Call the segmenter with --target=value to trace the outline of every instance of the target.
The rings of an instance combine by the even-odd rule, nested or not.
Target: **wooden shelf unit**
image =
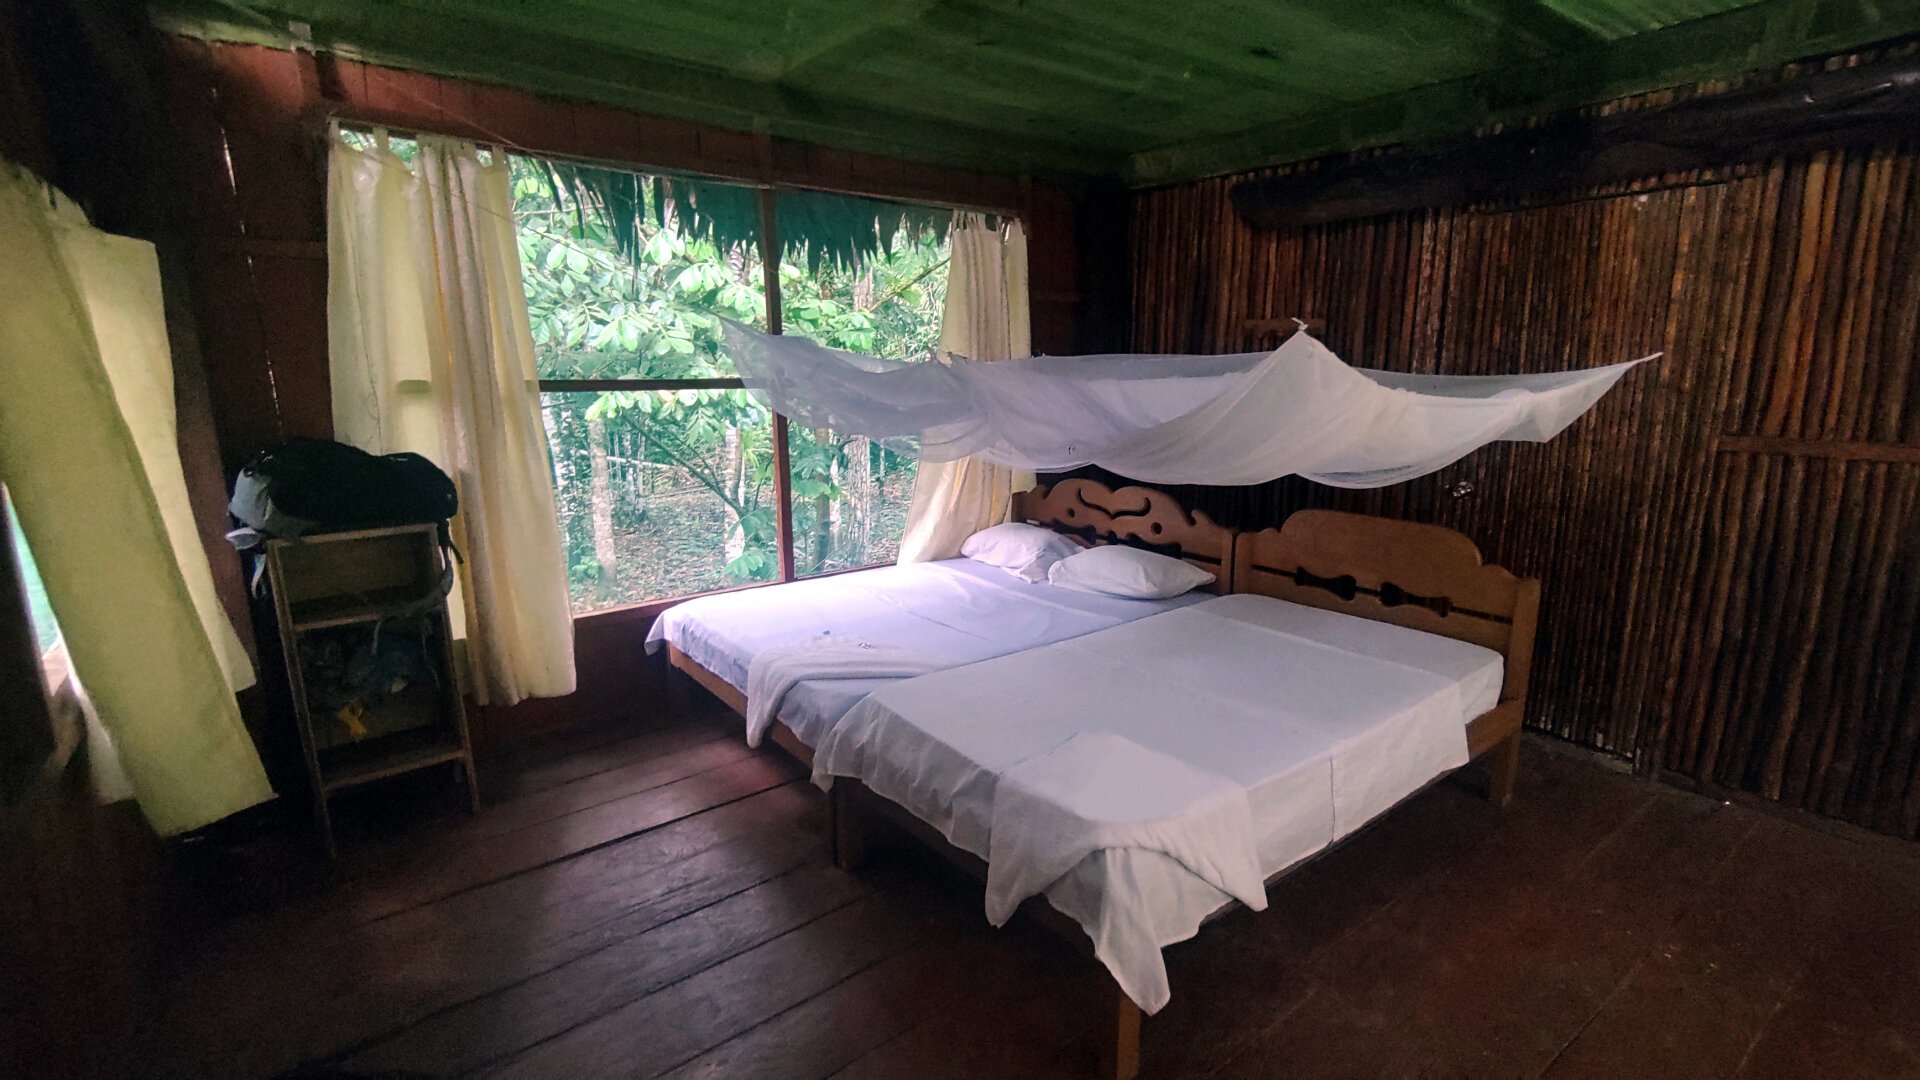
[[[328,801],[341,790],[424,769],[457,762],[472,810],[479,806],[471,744],[452,654],[452,634],[442,582],[449,571],[435,525],[418,525],[313,535],[297,540],[273,540],[266,547],[267,567],[318,826],[330,856],[337,850]],[[423,625],[422,656],[430,681],[414,681],[368,705],[352,729],[315,704],[312,650],[325,647],[324,637],[337,636],[334,647],[347,651],[363,633],[371,644],[380,634]]]
[[[316,598],[297,604],[291,613],[296,631],[303,632],[375,621],[405,613],[439,597],[437,585],[425,595],[418,595],[410,588],[401,587],[378,590],[372,593]]]

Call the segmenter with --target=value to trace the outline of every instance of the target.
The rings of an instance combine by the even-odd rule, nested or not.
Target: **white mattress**
[[[853,708],[816,748],[816,777],[852,776],[911,811],[965,850],[987,857],[996,777],[1005,770],[1087,731],[1110,732],[1241,785],[1248,792],[1260,865],[1268,876],[1329,845],[1467,758],[1465,724],[1497,703],[1503,667],[1499,654],[1468,643],[1259,596],[1236,594],[1044,647],[884,686]],[[1096,942],[1113,937],[1116,918],[1146,930],[1153,953],[1127,962],[1158,968],[1158,946],[1188,938],[1227,896],[1154,850],[1112,849],[1090,856],[1046,892],[1051,903],[1086,926]]]
[[[1004,570],[965,558],[860,571],[693,599],[670,608],[655,621],[646,643],[650,652],[666,641],[743,693],[751,660],[762,650],[825,633],[895,645],[963,665],[1047,645],[1200,602],[1211,594],[1193,593],[1169,600],[1132,600],[1085,593],[1022,581]],[[806,680],[787,693],[777,717],[812,747],[856,702],[894,679]]]

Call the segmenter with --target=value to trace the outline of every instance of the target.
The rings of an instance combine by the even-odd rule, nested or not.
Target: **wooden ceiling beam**
[[[1518,45],[1524,44],[1531,55],[1567,53],[1605,44],[1607,39],[1584,25],[1567,18],[1551,7],[1536,0],[1448,0],[1448,5],[1486,28],[1489,33],[1511,39]]]
[[[872,45],[871,35],[882,30],[903,34],[920,23],[935,5],[935,0],[896,0],[891,3],[872,3],[861,17],[848,19],[785,53],[778,74],[781,78],[789,78],[821,63],[843,57],[849,49],[862,44]]]
[[[1249,82],[1272,84],[1330,101],[1311,65],[1301,65],[1300,54],[1317,47],[1323,33],[1336,30],[1335,26],[1315,13],[1279,6],[1267,9],[1264,18],[1238,18],[1230,20],[1239,39],[1235,47],[1198,47],[1186,27],[1177,33],[1155,34],[1145,28],[1154,25],[1114,0],[1101,3],[1085,3],[1080,0],[1039,0],[1031,6],[1023,0],[983,0],[999,17],[1036,19],[1041,27],[1054,23],[1059,35],[1097,43],[1104,48],[1125,44],[1129,61],[1172,67],[1169,73],[1182,79],[1218,74],[1233,79],[1232,86],[1244,86]],[[1220,19],[1218,9],[1210,9],[1205,18]],[[1166,8],[1157,5],[1163,20]]]
[[[592,100],[726,128],[946,165],[1080,174],[1111,173],[1135,185],[1167,183],[1369,147],[1428,145],[1495,124],[1525,120],[1660,87],[1726,77],[1920,32],[1920,0],[1687,0],[1679,5],[1628,0],[1452,0],[1415,6],[1382,0],[1220,0],[1198,13],[1169,12],[1162,0],[906,0],[906,7],[853,0],[657,0],[645,5],[593,0],[148,0],[162,24],[193,35],[287,46],[287,21],[309,22],[322,46],[389,65]],[[1696,13],[1727,3],[1739,5],[1714,16]]]
[[[1116,17],[1102,5],[1029,3],[1024,0],[975,0],[943,8],[939,19],[955,23],[963,18],[984,30],[988,26],[997,26],[1005,36],[1040,42],[1092,72],[1079,77],[1089,80],[1127,78],[1136,89],[1152,78],[1169,85],[1194,84],[1227,88],[1243,86],[1246,79],[1277,82],[1298,93],[1321,99],[1321,93],[1289,75],[1283,66],[1252,52],[1261,43],[1251,39],[1233,55],[1206,54],[1187,48],[1181,35],[1139,33],[1129,21]]]
[[[1838,69],[1669,106],[1566,119],[1462,142],[1440,150],[1366,158],[1280,176],[1241,181],[1230,191],[1234,207],[1245,220],[1262,229],[1283,229],[1428,208],[1501,201],[1622,182],[1669,173],[1715,168],[1910,137],[1920,110],[1920,57],[1906,57],[1865,66]]]
[[[396,6],[434,13],[435,17],[509,29],[585,49],[612,49],[669,69],[688,66],[708,78],[736,78],[774,94],[790,94],[807,101],[878,109],[938,124],[992,119],[996,130],[1012,124],[1053,119],[1055,115],[1032,108],[1030,94],[1013,93],[1004,80],[989,83],[957,75],[946,94],[916,101],[913,109],[894,108],[889,100],[925,74],[917,65],[964,60],[964,54],[940,53],[936,34],[927,33],[920,17],[935,0],[872,7],[812,34],[795,32],[780,40],[778,50],[736,37],[727,50],[712,33],[713,23],[693,24],[684,11],[666,3],[650,10],[648,42],[644,47],[632,43],[634,23],[587,4],[549,1],[539,12],[523,4],[469,3],[464,0],[388,0]],[[1096,122],[1103,151],[1118,158],[1137,132]],[[713,58],[712,66],[687,63],[680,54],[691,48]],[[885,31],[889,38],[880,42],[871,35]],[[1099,118],[1101,110],[1088,108],[1087,114]],[[328,0],[303,0],[308,7]],[[896,71],[903,61],[913,66]],[[1059,138],[1064,143],[1089,141]]]
[[[934,39],[908,43],[914,62],[943,65],[952,72],[951,95],[1016,108],[1038,120],[1054,118],[1066,134],[1110,145],[1119,157],[1142,145],[1151,145],[1177,133],[1188,137],[1228,117],[1289,115],[1336,103],[1320,93],[1300,87],[1297,74],[1256,85],[1213,69],[1172,65],[1164,54],[1142,61],[1155,50],[1149,45],[1075,27],[1048,24],[1030,13],[1007,17],[977,4],[945,5],[917,25]],[[1273,65],[1274,72],[1292,71],[1283,65]]]
[[[1920,0],[1862,1],[1848,17],[1823,12],[1819,0],[1761,0],[1751,5],[1581,51],[1387,95],[1275,125],[1262,125],[1239,133],[1166,146],[1132,156],[1125,179],[1135,187],[1162,184],[1373,147],[1430,144],[1496,123],[1514,122],[1652,90],[1749,71],[1773,69],[1799,58],[1839,52],[1920,32]]]
[[[1116,162],[1125,159],[1126,147],[1141,137],[1139,128],[1114,121],[1113,110],[1102,110],[1087,102],[1077,102],[1050,109],[1033,106],[1016,88],[995,80],[956,78],[952,87],[934,99],[915,102],[913,115],[932,128],[954,122],[990,124],[992,129],[1039,141],[1098,148]],[[879,84],[890,87],[902,85],[911,75],[913,67],[927,60],[898,56],[888,58],[861,72]],[[830,98],[839,96],[833,86],[799,86],[795,88]]]
[[[1052,138],[1039,139],[950,119],[934,119],[816,96],[790,87],[747,80],[716,71],[602,45],[550,38],[469,18],[460,23],[463,33],[448,37],[445,21],[420,10],[396,6],[382,9],[376,21],[352,4],[329,5],[329,20],[310,24],[314,46],[367,62],[599,102],[751,132],[934,163],[975,168],[1087,175],[1109,173],[1117,167],[1117,154]],[[220,0],[186,0],[157,19],[163,28],[215,39],[286,48],[293,43],[284,23],[271,14],[264,19],[237,19]]]

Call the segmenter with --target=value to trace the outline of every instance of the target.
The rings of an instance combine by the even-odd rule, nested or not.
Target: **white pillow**
[[[1009,522],[978,531],[963,543],[961,553],[964,557],[1001,568],[1031,583],[1046,582],[1049,567],[1080,549],[1066,537],[1049,529],[1027,523]]]
[[[1168,599],[1214,581],[1215,575],[1177,558],[1119,545],[1109,545],[1091,548],[1054,563],[1048,572],[1049,584],[1077,591],[1140,599]]]

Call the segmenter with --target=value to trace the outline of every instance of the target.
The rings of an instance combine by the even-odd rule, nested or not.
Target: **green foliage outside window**
[[[544,406],[576,607],[586,609],[680,595],[778,576],[772,417],[743,391],[726,389],[614,390],[544,394]],[[737,374],[721,349],[721,317],[765,326],[764,272],[752,243],[720,247],[709,233],[690,237],[674,226],[679,204],[662,206],[663,184],[636,184],[623,244],[601,202],[538,159],[513,156],[512,167],[519,247],[539,370],[542,379],[723,379]],[[947,244],[931,230],[900,228],[880,252],[822,258],[789,241],[779,273],[785,330],[834,347],[900,359],[929,360],[937,348],[946,281]],[[892,560],[911,491],[914,460],[861,439],[797,429],[790,436],[797,572],[803,574]],[[803,214],[809,199],[832,200],[839,211],[846,197],[781,192]]]

